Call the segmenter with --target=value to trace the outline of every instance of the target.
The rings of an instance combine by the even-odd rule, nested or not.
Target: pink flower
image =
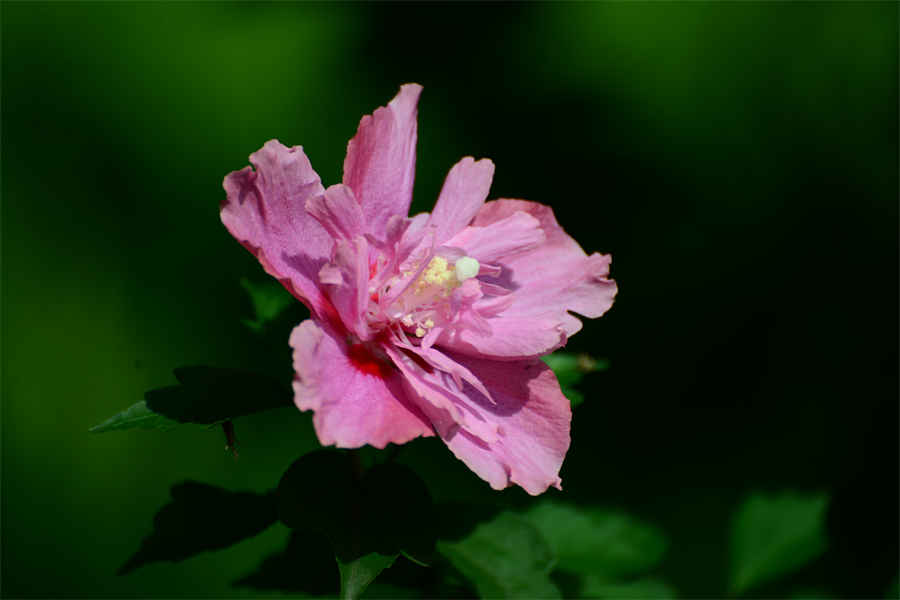
[[[439,435],[452,452],[496,490],[516,483],[532,495],[560,485],[559,470],[570,442],[571,409],[552,371],[538,358],[561,347],[582,325],[569,311],[594,319],[610,309],[617,287],[608,277],[609,255],[587,254],[558,225],[550,207],[528,201],[503,199],[485,202],[495,169],[491,161],[464,158],[451,169],[432,213],[407,217],[413,188],[419,84],[406,84],[388,105],[363,118],[345,157],[343,182],[325,189],[300,146],[288,148],[273,139],[250,157],[251,166],[231,173],[223,180],[227,196],[221,208],[222,221],[235,238],[257,257],[265,269],[310,309],[312,318],[299,324],[290,335],[295,371],[295,401],[300,410],[314,410],[314,426],[321,444],[348,448],[406,443],[416,437]]]

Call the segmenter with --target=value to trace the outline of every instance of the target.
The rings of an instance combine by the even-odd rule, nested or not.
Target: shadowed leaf
[[[732,566],[730,586],[732,593],[740,594],[762,583],[768,582],[804,565],[818,556],[826,549],[824,522],[829,498],[824,494],[803,495],[791,493],[784,493],[779,495],[752,495],[739,508],[733,521],[731,541]]]
[[[278,382],[266,376],[240,370],[202,366],[179,367],[173,372],[180,384],[147,391],[143,400],[89,430],[95,433],[132,428],[155,429],[167,429],[181,423],[189,423],[211,425],[242,416],[292,404],[291,392]]]
[[[234,587],[244,587],[260,590],[277,590],[314,596],[326,595],[333,592],[339,579],[338,568],[327,540],[321,536],[310,532],[302,533],[292,532],[284,550],[270,555],[264,559],[256,570],[233,583]]]
[[[438,550],[460,573],[473,583],[482,598],[561,598],[559,590],[550,579],[549,574],[554,564],[553,551],[535,527],[525,519],[509,513],[501,513],[495,518],[476,527],[469,535],[458,541],[438,541]]]
[[[434,541],[434,513],[431,499],[422,481],[408,468],[393,464],[376,466],[363,476],[346,452],[327,449],[313,452],[295,461],[282,477],[277,492],[278,513],[283,522],[297,531],[313,531],[325,536],[332,546],[340,568],[342,597],[357,597],[380,571],[390,566],[401,552],[421,563],[428,563],[433,555]]]
[[[665,552],[667,545],[666,537],[656,528],[641,522],[622,512],[595,508],[579,508],[552,501],[542,501],[523,514],[541,533],[557,555],[559,567],[573,572],[598,576],[606,580],[632,577],[643,573],[658,564]]]
[[[154,517],[153,530],[142,542],[140,548],[119,570],[118,574],[125,574],[145,564],[162,561],[177,562],[203,552],[223,549],[245,539],[255,536],[273,524],[277,519],[273,493],[261,494],[249,492],[233,492],[217,487],[193,481],[186,481],[171,487],[172,501],[162,507]]]

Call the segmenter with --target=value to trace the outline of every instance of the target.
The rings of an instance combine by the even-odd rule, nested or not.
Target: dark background
[[[2,381],[2,576],[4,596],[199,596],[256,595],[228,585],[284,541],[286,530],[278,527],[229,550],[116,577],[112,573],[137,547],[172,484],[188,477],[235,489],[270,489],[291,460],[316,446],[309,415],[286,409],[237,420],[240,460],[223,453],[221,431],[185,427],[169,432],[88,434],[86,429],[172,380],[171,368],[191,363],[289,372],[288,325],[263,342],[239,322],[253,313],[238,278],[262,281],[266,275],[218,222],[222,177],[270,138],[302,145],[326,185],[339,181],[346,144],[362,115],[387,102],[405,81],[422,83],[414,212],[430,209],[449,166],[465,155],[489,156],[498,166],[491,197],[519,197],[551,204],[559,220],[587,251],[611,252],[620,292],[612,311],[573,338],[569,348],[610,360],[611,369],[588,377],[563,475],[567,501],[621,507],[663,528],[672,543],[661,571],[683,597],[718,596],[725,590],[729,517],[739,500],[752,490],[829,491],[828,552],[793,578],[844,597],[883,596],[898,565],[897,227],[898,107],[898,9],[896,3],[579,3],[478,5],[2,3],[3,376]],[[438,499],[488,499],[522,494],[492,492],[434,441],[425,440],[403,450]]]

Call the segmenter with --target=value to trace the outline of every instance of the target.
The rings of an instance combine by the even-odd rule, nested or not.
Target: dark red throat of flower
[[[358,370],[368,375],[375,376],[383,379],[388,377],[392,374],[393,370],[392,366],[387,356],[379,356],[379,353],[373,343],[358,342],[349,345],[348,355],[351,363]]]

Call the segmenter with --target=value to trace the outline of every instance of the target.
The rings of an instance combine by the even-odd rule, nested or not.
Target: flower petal
[[[334,261],[323,267],[319,274],[319,281],[324,287],[338,318],[345,328],[363,340],[369,339],[369,329],[366,325],[363,315],[367,302],[368,262],[368,245],[366,239],[361,236],[351,239],[340,239],[335,243]]]
[[[313,197],[306,201],[305,208],[334,239],[350,239],[365,232],[364,217],[360,206],[351,189],[343,184],[336,184],[326,189],[324,194]]]
[[[567,312],[572,311],[589,318],[599,317],[611,307],[617,291],[616,283],[608,278],[611,256],[597,253],[588,256],[574,240],[559,226],[550,207],[529,201],[502,199],[486,203],[475,219],[474,226],[485,226],[498,222],[519,211],[524,211],[539,220],[546,237],[545,242],[528,251],[505,258],[502,263],[509,271],[506,283],[514,288],[515,301],[501,317],[550,317],[556,320],[569,337],[581,328],[581,322]]]
[[[433,368],[416,353],[397,347],[387,346],[385,350],[402,374],[409,397],[418,398],[417,404],[441,436],[451,436],[457,429],[461,428],[474,437],[485,442],[495,441],[497,437],[497,426],[482,415],[479,407],[471,402],[461,386],[455,382],[452,374]]]
[[[567,337],[559,319],[551,315],[535,316],[520,316],[503,314],[482,320],[488,328],[472,326],[472,317],[479,315],[476,309],[459,321],[459,326],[446,326],[435,343],[438,348],[466,354],[470,356],[509,360],[539,356],[552,352],[565,344]],[[504,304],[508,302],[509,295],[502,298]]]
[[[526,212],[519,211],[484,226],[473,226],[464,228],[446,242],[448,246],[463,248],[467,255],[475,258],[482,263],[493,263],[525,251],[534,249],[547,240],[539,221]]]
[[[313,424],[321,444],[353,449],[367,444],[383,449],[388,443],[402,444],[416,437],[434,435],[432,427],[420,409],[408,399],[403,389],[402,378],[385,357],[379,357],[367,346],[360,344],[350,347],[311,320],[305,320],[294,329],[290,338],[296,375],[294,383],[295,402],[299,410],[314,410]]]
[[[417,131],[417,102],[422,89],[418,84],[402,85],[396,97],[385,107],[378,108],[373,114],[364,116],[361,120],[356,135],[349,141],[344,166],[343,183],[352,189],[360,203],[369,232],[378,237],[382,237],[388,220],[392,215],[406,216],[411,202],[414,178]]]
[[[478,250],[497,254],[501,272],[496,276],[478,276],[482,283],[508,289],[512,292],[504,296],[486,296],[475,303],[470,311],[485,317],[490,329],[468,327],[466,322],[444,329],[435,344],[441,348],[477,357],[513,360],[538,356],[551,352],[565,344],[568,337],[580,330],[582,323],[569,310],[591,318],[600,316],[611,306],[617,290],[615,282],[608,279],[610,256],[595,253],[589,256],[559,226],[550,207],[522,200],[498,200],[485,203],[471,226],[451,241],[464,247],[480,260]],[[527,244],[528,221],[519,216],[525,214],[539,223],[544,240],[536,244]],[[491,236],[482,238],[478,228],[504,230],[508,244],[491,242]]]
[[[476,215],[488,196],[494,172],[494,165],[489,159],[475,160],[471,157],[465,157],[452,167],[447,176],[428,223],[435,227],[435,244],[440,245],[467,226]]]
[[[220,208],[221,220],[232,235],[257,257],[267,272],[281,281],[285,287],[314,311],[321,312],[323,299],[317,284],[319,271],[330,255],[333,242],[330,235],[305,211],[305,204],[308,199],[322,194],[323,190],[320,180],[300,146],[288,148],[276,140],[271,140],[249,158],[255,169],[248,167],[225,176],[223,184],[227,196]]]
[[[442,438],[454,454],[495,489],[502,489],[516,483],[533,495],[542,494],[550,485],[561,489],[559,471],[570,443],[571,404],[562,394],[554,373],[540,360],[505,362],[491,361],[455,356],[456,360],[466,367],[488,387],[496,403],[492,404],[471,387],[466,390],[472,402],[479,406],[482,414],[499,428],[497,441],[485,442],[461,428]]]

